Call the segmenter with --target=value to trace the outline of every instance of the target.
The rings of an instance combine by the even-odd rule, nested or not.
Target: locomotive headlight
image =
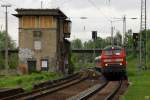
[[[121,66],[124,64],[120,63]]]
[[[105,66],[108,66],[108,64],[105,64]]]
[[[124,60],[122,59],[117,59],[114,61],[118,62],[122,62]]]

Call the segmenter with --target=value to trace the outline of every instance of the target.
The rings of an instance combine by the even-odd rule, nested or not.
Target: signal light
[[[139,33],[133,33],[133,40],[138,40],[139,39],[139,35],[138,37]]]
[[[133,33],[133,45],[135,49],[137,48],[138,44],[139,37],[139,33]]]
[[[97,39],[97,31],[92,31],[92,39],[95,40]]]

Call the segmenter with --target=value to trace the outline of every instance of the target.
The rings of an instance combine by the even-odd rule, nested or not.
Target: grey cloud
[[[40,2],[43,1],[43,4],[44,8],[54,8],[59,7],[67,16],[72,17],[79,17],[76,19],[72,18],[72,33],[71,38],[76,37],[82,38],[84,37],[83,33],[81,36],[80,33],[84,32],[83,28],[84,24],[86,26],[86,30],[85,30],[88,35],[84,38],[90,38],[90,35],[89,35],[92,30],[97,30],[101,33],[108,33],[106,34],[100,34],[104,37],[106,36],[104,35],[109,35],[110,31],[110,22],[107,21],[106,16],[109,18],[114,16],[117,17],[122,17],[125,13],[127,16],[128,17],[139,17],[140,19],[140,0],[110,0],[110,4],[109,4],[108,0],[5,0],[8,2],[12,4],[12,6],[9,10],[10,13],[15,13],[15,8],[40,8]],[[13,17],[14,16],[9,15],[9,23],[10,23],[9,27],[11,35],[16,41],[17,38],[17,34],[15,34],[19,31],[17,29],[18,27],[17,22],[17,18]],[[140,21],[138,19],[137,23],[130,21],[127,22],[127,28],[131,28],[136,31],[140,30],[139,29],[139,23]],[[118,30],[122,31],[122,22],[117,23],[119,24],[115,24]],[[150,15],[149,11],[150,9],[148,6],[148,27],[150,27]],[[84,16],[88,17],[88,19],[84,21],[82,21],[78,18],[81,17]],[[4,14],[5,13],[1,12],[0,15],[0,19],[4,21],[4,19],[1,19],[1,16],[2,18]],[[95,5],[93,5],[89,2],[87,1],[91,1],[94,2]],[[4,9],[0,8],[0,11],[5,11],[4,10]],[[150,2],[150,0],[148,0],[147,3],[148,5]],[[101,10],[101,11],[97,9],[98,8],[102,9]],[[104,15],[105,13],[105,17]]]

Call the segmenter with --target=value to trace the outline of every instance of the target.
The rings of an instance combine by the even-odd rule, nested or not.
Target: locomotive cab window
[[[106,57],[107,56],[111,56],[113,54],[112,51],[108,50],[106,51],[105,52]]]
[[[121,54],[121,50],[119,49],[115,50],[106,50],[105,53],[106,56],[116,55],[120,55]]]
[[[121,50],[119,49],[115,50],[113,50],[113,54],[118,55],[122,54],[121,53]]]

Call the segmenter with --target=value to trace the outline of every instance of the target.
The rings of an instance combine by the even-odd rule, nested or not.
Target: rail
[[[119,83],[117,87],[118,88],[115,88],[113,92],[104,99],[106,100],[112,100],[113,98],[117,93],[121,87],[122,83],[122,81],[119,81]]]
[[[65,84],[79,78],[80,76],[79,72],[78,74],[74,75],[71,77],[63,79],[61,79],[58,81],[54,81],[54,83],[50,84],[46,84],[45,87],[42,83],[42,86],[41,84],[39,85],[35,85],[35,89],[33,91],[29,92],[25,92],[21,93],[23,92],[17,94],[5,97],[0,100],[10,100],[19,98],[27,96],[32,95],[34,94],[45,90],[54,88],[59,86],[63,84]],[[39,87],[41,86],[41,88]],[[60,81],[61,80],[63,81]]]
[[[102,84],[98,84],[84,91],[77,95],[67,99],[68,100],[86,100],[86,99],[94,94],[103,88],[109,83],[107,82],[106,82]]]

